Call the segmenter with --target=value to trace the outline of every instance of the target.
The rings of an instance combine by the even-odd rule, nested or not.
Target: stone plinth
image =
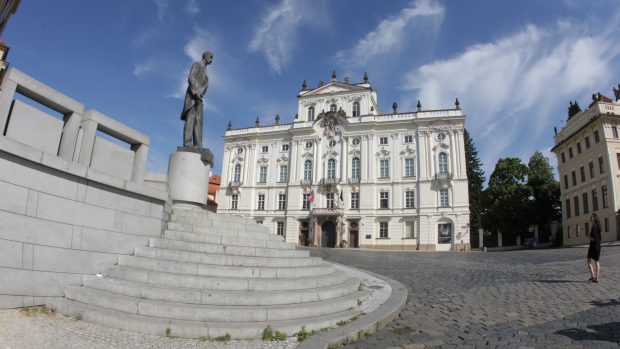
[[[183,151],[178,151],[171,154],[168,169],[168,180],[171,198],[175,204],[188,204],[201,206],[205,206],[207,202],[208,192],[209,177],[211,166],[202,162],[200,153]]]

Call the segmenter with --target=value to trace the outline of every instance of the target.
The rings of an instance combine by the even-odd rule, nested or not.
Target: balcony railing
[[[325,185],[332,185],[340,183],[340,178],[323,178],[322,180],[321,178],[320,184]]]
[[[348,183],[351,184],[359,184],[360,182],[360,178],[358,177],[354,177],[352,178],[348,178]]]
[[[312,179],[302,179],[301,181],[300,179],[300,184],[303,186],[311,186],[312,184]]]
[[[342,208],[313,208],[311,212],[312,215],[319,216],[340,216],[344,214],[344,209]]]
[[[435,174],[435,180],[451,180],[452,178],[452,173],[446,172],[440,172]]]
[[[229,183],[229,187],[232,188],[236,189],[240,187],[242,184],[242,182],[236,181],[232,181],[230,182]]]

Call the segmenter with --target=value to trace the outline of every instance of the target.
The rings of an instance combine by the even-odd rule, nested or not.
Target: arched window
[[[441,152],[438,156],[438,167],[439,173],[448,173],[448,163],[447,154],[443,152]]]
[[[233,177],[233,182],[240,182],[241,174],[241,166],[240,164],[236,164],[234,168]]]
[[[330,107],[330,112],[336,112],[337,110],[337,105],[335,104],[331,104]]]
[[[355,156],[352,160],[352,164],[351,166],[352,174],[351,172],[352,179],[360,179],[360,159],[356,157]]]
[[[336,163],[335,159],[329,159],[327,165],[327,178],[330,179],[335,179],[336,173]]]
[[[355,116],[360,116],[360,103],[357,101],[356,101],[353,103],[352,116],[357,117]]]
[[[306,160],[304,163],[304,180],[312,180],[312,161],[310,160]]]
[[[313,121],[315,117],[315,111],[314,106],[312,106],[308,108],[308,121]]]

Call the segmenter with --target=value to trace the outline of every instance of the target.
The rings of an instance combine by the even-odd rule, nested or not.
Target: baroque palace
[[[400,113],[395,102],[390,113],[380,113],[378,106],[377,93],[372,87],[366,74],[362,83],[351,83],[348,78],[338,82],[335,71],[330,81],[312,89],[308,88],[305,81],[298,95],[298,111],[293,123],[281,124],[277,115],[273,126],[261,126],[257,117],[255,127],[232,129],[230,123],[224,137],[225,145],[222,169],[222,182],[218,212],[245,216],[268,226],[273,233],[284,236],[287,241],[309,246],[434,250],[467,250],[470,246],[468,191],[463,133],[465,119],[457,98],[454,109],[424,110],[418,100],[417,111]]]

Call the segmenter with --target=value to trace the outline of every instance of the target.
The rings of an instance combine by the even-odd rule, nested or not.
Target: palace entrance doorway
[[[336,245],[336,225],[331,221],[325,221],[321,226],[322,235],[321,244],[322,247],[335,247]]]

